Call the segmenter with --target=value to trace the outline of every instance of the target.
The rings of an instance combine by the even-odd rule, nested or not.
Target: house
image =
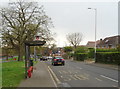
[[[87,42],[86,47],[90,48],[94,48],[95,46],[95,41],[88,41],[88,44]],[[100,40],[96,41],[96,45],[99,44],[100,41],[98,41]]]
[[[99,42],[96,46],[98,48],[116,48],[117,45],[120,44],[120,35],[115,36],[109,37],[108,37],[102,40],[101,38]]]
[[[95,41],[88,41],[88,44],[87,42],[86,47],[90,48],[94,48],[95,46]]]

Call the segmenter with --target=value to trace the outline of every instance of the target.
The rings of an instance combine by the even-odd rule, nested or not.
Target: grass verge
[[[13,62],[6,62],[2,64],[2,87],[17,87],[21,81],[23,78],[24,80],[24,73],[25,69],[24,66],[24,62],[19,61],[21,62],[15,61]]]

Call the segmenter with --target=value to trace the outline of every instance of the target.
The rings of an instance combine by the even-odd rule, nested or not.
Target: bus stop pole
[[[28,53],[27,48],[28,50],[27,46],[28,47],[25,43],[25,78],[27,78],[27,53],[28,55],[27,51]]]
[[[30,65],[30,59],[29,61],[30,55],[30,51],[29,53],[30,47],[29,46],[25,44],[25,78],[27,78],[27,72],[28,68]]]
[[[36,62],[36,47],[34,45],[34,58]]]

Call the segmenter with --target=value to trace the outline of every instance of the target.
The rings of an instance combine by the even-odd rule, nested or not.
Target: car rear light
[[[61,60],[64,61],[64,59]]]
[[[54,59],[55,62],[57,59]]]

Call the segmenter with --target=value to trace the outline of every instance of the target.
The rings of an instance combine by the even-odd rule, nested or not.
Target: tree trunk
[[[6,59],[8,62],[8,49],[4,49],[6,50]]]
[[[75,50],[77,47],[75,44],[74,46]]]
[[[23,53],[23,48],[24,47],[20,46],[18,52],[18,61],[23,61],[23,55],[24,51]]]

